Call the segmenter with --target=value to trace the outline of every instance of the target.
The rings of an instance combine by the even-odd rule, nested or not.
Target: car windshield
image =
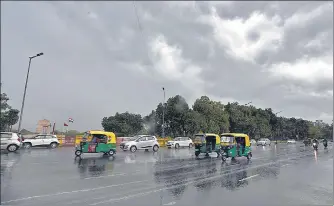
[[[264,138],[262,138],[258,141],[266,141],[266,139]]]
[[[89,136],[89,133],[87,132],[85,132],[82,138],[82,139],[87,140]]]
[[[233,143],[234,139],[234,137],[232,136],[227,136],[223,135],[225,136],[221,136],[221,142],[226,143]]]

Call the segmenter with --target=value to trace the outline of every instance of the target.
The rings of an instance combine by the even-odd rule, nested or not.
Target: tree
[[[224,110],[224,105],[219,102],[214,101],[210,100],[207,96],[202,96],[202,97],[196,100],[193,106],[193,110],[197,112],[201,115],[205,122],[205,128],[202,128],[203,132],[207,132],[220,133],[229,131],[229,116],[228,112]]]
[[[127,135],[132,135],[136,134],[143,129],[143,121],[141,115],[137,114],[134,114],[127,112],[123,113],[116,113],[115,116],[105,117],[104,117],[102,121],[102,125],[105,131],[110,131]]]
[[[1,97],[1,120],[0,127],[1,131],[10,131],[13,125],[14,125],[18,122],[19,118],[18,113],[19,115],[19,110],[15,109],[12,109],[10,105],[8,103],[9,98],[8,97],[5,93],[2,93],[0,99]]]

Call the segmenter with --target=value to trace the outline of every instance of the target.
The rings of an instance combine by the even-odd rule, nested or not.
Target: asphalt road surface
[[[1,154],[1,205],[61,206],[108,205],[129,206],[148,206],[171,205],[179,206],[239,205],[333,205],[333,161],[332,144],[326,151],[321,144],[317,153],[310,147],[305,147],[298,143],[294,145],[279,144],[265,147],[259,146],[253,146],[253,158],[249,161],[245,158],[238,158],[234,163],[229,159],[224,165],[221,160],[213,156],[209,158],[202,157],[198,159],[195,158],[193,149],[162,149],[157,153],[138,151],[134,154],[127,152],[118,152],[114,158],[104,158],[99,155],[84,155],[82,160],[74,159],[74,148],[40,149],[34,149],[8,154]]]

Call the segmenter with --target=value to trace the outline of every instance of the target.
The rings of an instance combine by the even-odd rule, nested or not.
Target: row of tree
[[[226,132],[245,133],[256,139],[260,138],[281,139],[286,139],[291,138],[298,139],[311,138],[332,137],[333,124],[329,125],[320,120],[313,122],[299,118],[291,118],[279,117],[269,108],[263,109],[252,106],[241,105],[235,102],[224,105],[220,102],[211,100],[205,95],[195,101],[191,109],[185,99],[179,95],[169,98],[164,105],[162,103],[158,104],[156,109],[152,111],[149,115],[143,117],[138,114],[133,114],[128,112],[122,113],[117,113],[113,116],[102,118],[102,125],[105,131],[112,131],[120,135],[128,136],[142,133],[162,136],[164,126],[165,136],[191,136],[196,133],[200,132],[221,133]]]
[[[1,101],[1,112],[0,131],[11,131],[13,125],[14,125],[18,122],[19,118],[19,110],[15,109],[12,108],[8,103],[9,98],[5,93],[1,93],[1,97],[0,95]]]

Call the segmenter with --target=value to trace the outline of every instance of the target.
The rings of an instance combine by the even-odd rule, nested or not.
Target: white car
[[[142,135],[137,137],[137,139],[132,141],[126,142],[124,146],[123,151],[125,151],[129,150],[134,153],[135,152],[138,150],[142,150],[149,151],[151,148],[153,152],[157,152],[159,148],[160,147],[156,137],[155,136],[145,135],[146,136]]]
[[[256,145],[257,142],[255,141],[257,140],[251,139],[250,144],[252,145]]]
[[[25,139],[24,138],[23,144],[24,148],[29,149],[27,148],[36,147],[46,147],[55,148],[60,144],[58,139],[56,135],[46,134],[41,134],[34,137]]]
[[[177,149],[181,147],[187,147],[191,148],[193,146],[193,142],[191,138],[187,137],[177,137],[172,141],[168,141],[166,145],[169,148],[175,147]]]
[[[289,139],[287,142],[287,144],[296,144],[296,141],[293,139]]]
[[[257,141],[257,146],[261,145],[264,146],[269,145],[270,146],[271,145],[271,141],[267,138],[261,138],[261,139]]]
[[[18,150],[21,146],[22,145],[19,137],[17,133],[7,132],[1,132],[0,137],[1,135],[1,150],[7,150],[9,152],[14,152]]]

